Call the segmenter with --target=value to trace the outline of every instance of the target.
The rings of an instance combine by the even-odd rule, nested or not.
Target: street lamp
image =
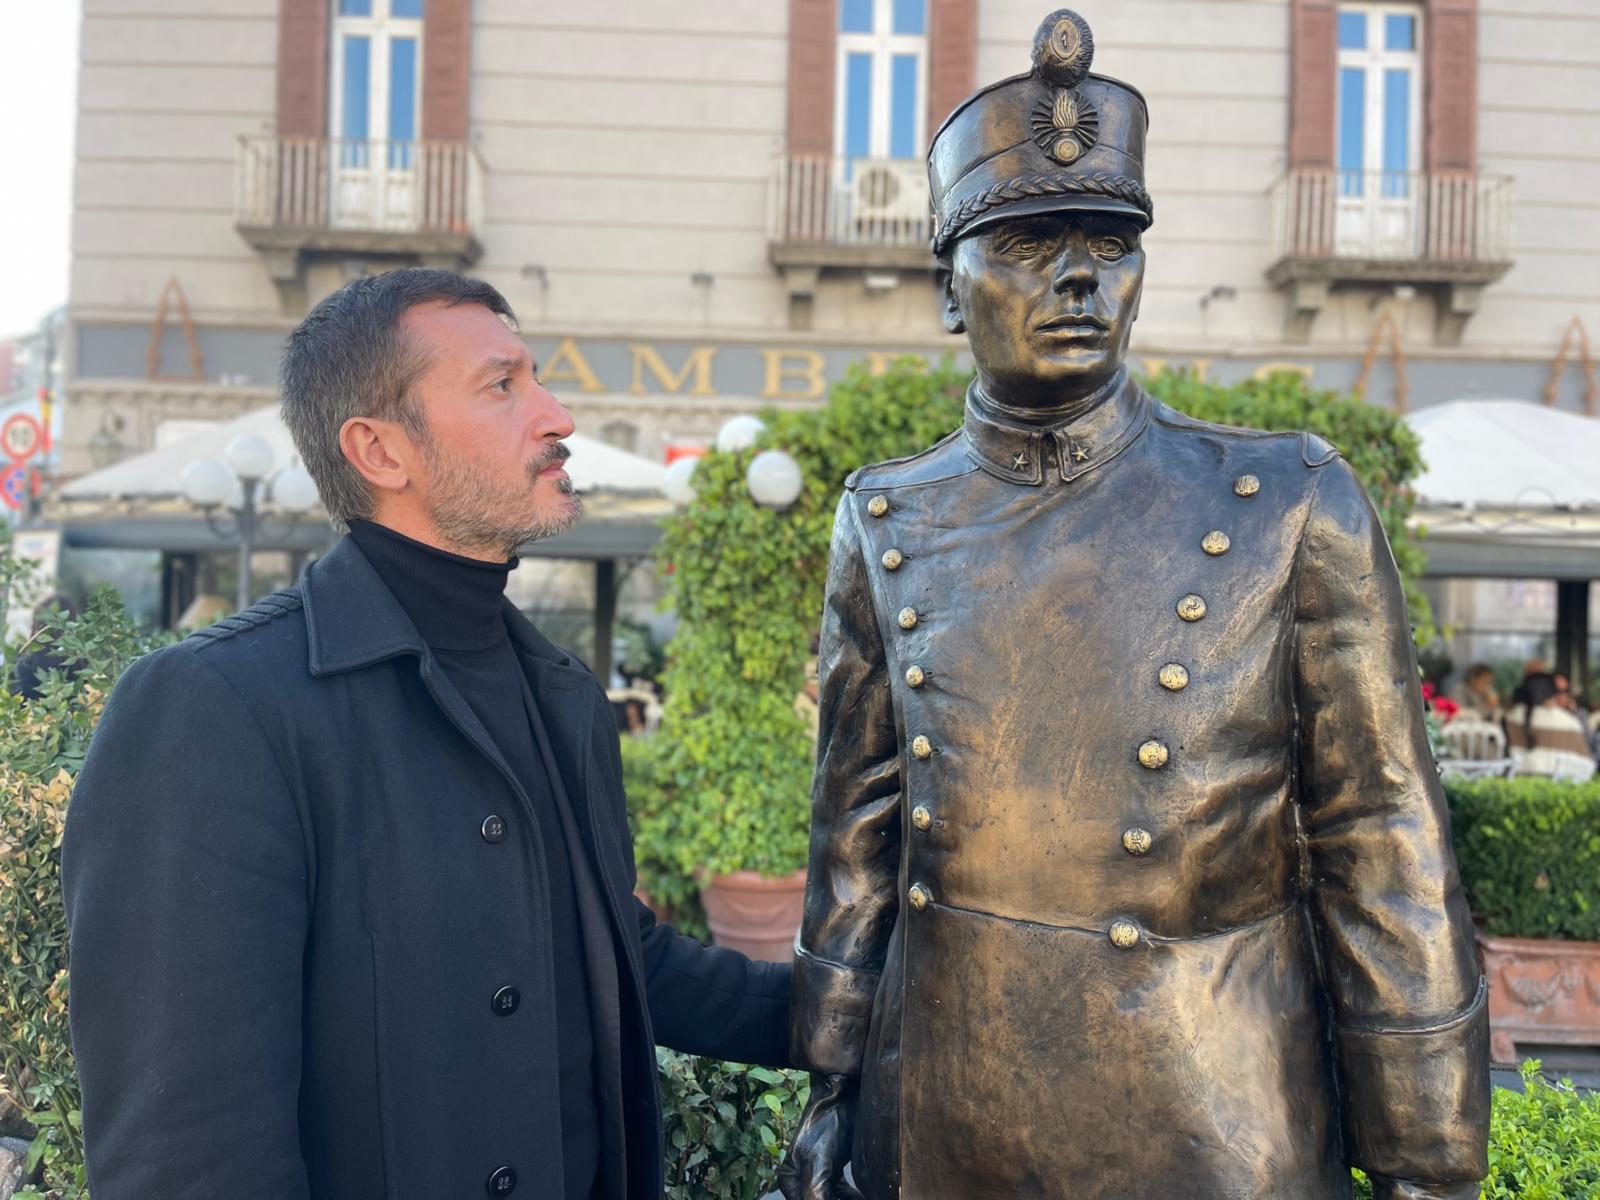
[[[203,512],[208,526],[218,538],[238,541],[237,606],[242,611],[252,600],[251,557],[264,523],[258,508],[258,496],[288,513],[290,529],[301,514],[313,508],[318,500],[314,481],[300,465],[292,463],[273,474],[274,458],[271,444],[255,434],[238,434],[224,446],[221,461],[207,457],[188,462],[179,478],[185,496]],[[218,509],[226,509],[231,515],[231,522],[219,517]]]

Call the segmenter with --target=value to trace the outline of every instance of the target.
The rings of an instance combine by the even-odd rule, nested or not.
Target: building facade
[[[674,442],[706,440],[728,416],[766,406],[816,404],[849,362],[960,351],[938,322],[922,151],[945,114],[978,85],[1028,68],[1030,38],[1047,5],[1021,0],[624,0],[597,6],[535,0],[84,0],[68,364],[60,463],[66,476],[154,443],[163,424],[226,418],[271,400],[280,341],[316,300],[353,275],[411,262],[459,267],[495,283],[512,301],[549,384],[574,409],[581,429],[654,458]],[[1182,365],[1227,381],[1285,365],[1383,404],[1418,406],[1472,396],[1527,399],[1592,413],[1599,404],[1583,334],[1600,332],[1600,13],[1593,0],[1075,0],[1096,33],[1095,68],[1139,86],[1150,105],[1148,183],[1157,205],[1133,358],[1144,369]]]

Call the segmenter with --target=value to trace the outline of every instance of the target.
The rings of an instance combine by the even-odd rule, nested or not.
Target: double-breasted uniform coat
[[[821,647],[821,723],[807,907],[795,971],[795,1051],[803,1063],[859,1082],[853,1174],[870,1200],[1022,1197],[1325,1200],[1349,1195],[1351,1163],[1387,1179],[1466,1184],[1484,1173],[1488,1102],[1485,999],[1451,849],[1446,808],[1427,744],[1404,596],[1384,533],[1355,474],[1320,438],[1219,428],[1175,414],[1127,380],[1099,409],[1060,429],[1009,425],[969,401],[964,428],[925,453],[858,471],[838,505]]]

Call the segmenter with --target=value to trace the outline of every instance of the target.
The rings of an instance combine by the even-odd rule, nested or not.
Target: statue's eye
[[[1010,239],[1004,246],[1005,252],[1022,257],[1027,257],[1039,254],[1044,250],[1042,241],[1036,237],[1028,236],[1017,236]]]
[[[1120,238],[1109,236],[1093,239],[1090,246],[1092,252],[1098,257],[1111,261],[1119,259],[1128,253],[1128,247]]]

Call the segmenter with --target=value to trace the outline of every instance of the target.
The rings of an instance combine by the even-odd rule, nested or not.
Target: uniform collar
[[[1151,403],[1144,391],[1125,374],[1109,396],[1088,413],[1056,426],[1036,426],[1014,423],[985,410],[976,398],[976,382],[969,388],[963,430],[964,443],[979,466],[991,475],[1020,485],[1039,486],[1045,481],[1047,470],[1068,484],[1116,457],[1139,436],[1148,423]]]

